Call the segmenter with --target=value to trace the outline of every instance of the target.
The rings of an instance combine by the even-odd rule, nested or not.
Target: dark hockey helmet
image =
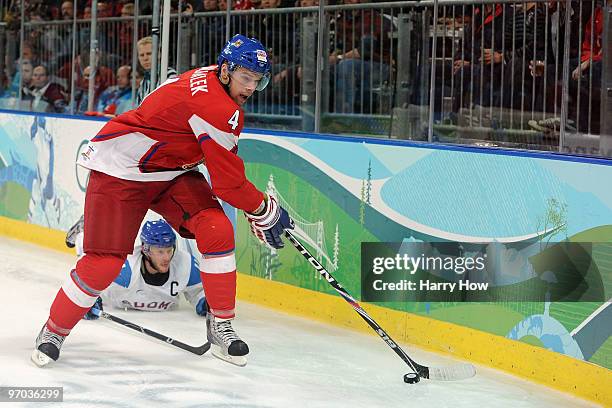
[[[234,71],[237,67],[242,67],[249,70],[264,75],[255,90],[262,91],[269,82],[271,75],[271,65],[267,51],[260,41],[256,39],[247,37],[240,34],[235,34],[225,45],[218,58],[218,64],[219,68],[224,62],[228,63],[230,71]]]
[[[142,228],[140,236],[143,248],[143,252],[148,253],[151,246],[164,247],[174,247],[176,243],[176,235],[169,224],[164,219],[153,221],[146,221]]]

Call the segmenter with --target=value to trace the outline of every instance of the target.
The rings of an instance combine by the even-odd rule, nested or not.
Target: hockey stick
[[[475,367],[471,364],[465,363],[444,367],[429,367],[417,363],[408,356],[404,351],[365,311],[358,303],[338,282],[312,255],[298,240],[289,230],[285,230],[285,234],[288,239],[304,257],[322,276],[353,308],[402,360],[413,370],[414,374],[407,374],[404,378],[405,382],[413,383],[418,381],[420,377],[432,380],[459,380],[469,378],[475,376]]]
[[[211,344],[208,342],[200,346],[191,346],[176,340],[128,321],[100,310],[92,308],[93,313],[100,317],[101,317],[129,328],[160,340],[168,344],[198,355],[203,355],[211,348]]]

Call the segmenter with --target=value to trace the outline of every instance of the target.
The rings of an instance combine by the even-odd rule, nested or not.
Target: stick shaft
[[[304,257],[322,276],[362,318],[385,342],[412,370],[420,376],[427,378],[429,377],[428,367],[423,366],[417,363],[408,356],[404,351],[378,324],[339,283],[312,255],[289,230],[285,230],[285,234],[288,239],[294,246]]]
[[[171,338],[169,337],[133,323],[103,311],[98,311],[98,316],[119,324],[121,325],[155,338],[165,343],[198,355],[202,355],[210,349],[210,344],[208,342],[201,346],[192,346]]]

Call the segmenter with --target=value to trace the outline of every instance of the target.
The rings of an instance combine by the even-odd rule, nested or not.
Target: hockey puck
[[[416,373],[408,373],[404,375],[404,382],[408,384],[414,384],[419,382],[420,380],[420,376]]]

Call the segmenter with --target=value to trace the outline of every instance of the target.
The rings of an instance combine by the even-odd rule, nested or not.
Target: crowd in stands
[[[460,34],[453,34],[454,55],[444,55],[443,63],[437,71],[436,102],[450,96],[452,100],[452,113],[457,114],[461,109],[475,105],[530,111],[551,112],[555,118],[560,111],[566,13],[564,1],[528,2],[447,6],[441,7],[439,25],[446,25]],[[365,8],[334,11],[327,14],[330,30],[326,61],[329,74],[329,112],[340,113],[389,114],[390,108],[382,103],[380,89],[386,86],[393,86],[397,72],[397,10]],[[52,112],[86,112],[90,69],[89,58],[90,27],[84,22],[75,35],[71,25],[29,25],[21,57],[8,62],[0,84],[3,90],[1,106]],[[151,42],[148,24],[139,24],[137,36],[138,69],[131,73],[134,30],[133,19],[127,18],[98,25],[98,51],[94,91],[94,110],[113,116],[137,105],[150,90]],[[569,124],[582,132],[598,132],[603,28],[603,6],[612,7],[612,0],[586,0],[572,3],[570,14],[569,62],[570,66]],[[317,12],[297,12],[231,16],[232,30],[261,39],[269,48],[274,67],[272,89],[258,97],[277,109],[276,113],[292,115],[299,114],[302,101],[302,65],[300,47],[303,17]],[[188,0],[183,2],[183,14],[188,22],[206,21],[196,32],[201,38],[193,44],[198,66],[212,64],[225,40],[227,20],[224,14],[210,16],[193,14],[225,10],[229,1],[233,9],[242,10],[318,6],[317,0]],[[26,21],[41,22],[56,20],[73,21],[75,7],[73,0],[49,1],[25,0]],[[134,16],[135,6],[131,0],[104,1],[97,1],[97,18]],[[414,76],[428,71],[432,64],[417,53],[420,44],[413,44]],[[15,0],[3,15],[9,27],[19,27],[19,2]],[[422,84],[414,80],[410,103],[420,105],[428,104],[428,93],[418,89]],[[91,17],[91,0],[76,0],[76,18],[86,19]],[[151,14],[152,1],[140,0],[139,14]],[[131,102],[133,77],[138,83],[135,103]],[[76,74],[74,94],[70,99],[73,67]],[[72,58],[73,35],[77,36],[76,59]],[[345,4],[367,3],[365,0],[338,0]],[[536,130],[551,124],[530,123]],[[172,2],[175,12],[178,2]]]
[[[603,27],[602,11],[604,6],[612,7],[612,1],[588,1],[572,2],[568,12],[564,1],[528,2],[509,5],[493,4],[485,5],[474,10],[471,22],[466,25],[463,41],[464,45],[456,54],[453,62],[454,88],[454,111],[471,103],[483,106],[493,106],[531,112],[547,112],[552,114],[546,119],[539,121],[532,120],[528,124],[536,130],[558,127],[560,123],[561,101],[566,40],[565,35],[566,16],[569,12],[570,36],[568,40],[570,74],[568,129],[599,133],[599,110],[601,94],[601,70]]]
[[[454,81],[454,111],[472,104],[560,114],[565,44],[569,41],[569,123],[583,132],[599,132],[599,118],[603,24],[602,13],[604,4],[599,1],[572,2],[568,12],[564,1],[550,1],[546,3],[530,2],[508,5],[490,4],[473,9],[470,21],[466,26],[463,37],[463,47],[456,52],[452,66]],[[549,126],[559,126],[560,118],[554,115],[551,120],[531,121],[530,125],[537,130],[542,130],[542,124]],[[570,38],[565,40],[566,16],[569,11]],[[607,0],[608,7],[612,6],[612,1]]]

